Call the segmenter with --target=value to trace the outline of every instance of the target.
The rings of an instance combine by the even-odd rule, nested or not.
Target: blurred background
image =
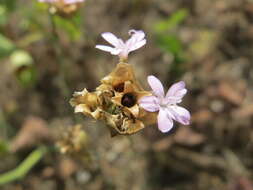
[[[253,133],[252,128],[253,112],[253,0],[103,0],[87,0],[73,15],[49,15],[48,4],[39,3],[35,0],[0,0],[0,189],[7,190],[81,190],[85,189],[130,190],[253,190]],[[178,124],[167,134],[160,133],[155,125],[147,127],[137,134],[130,136],[117,136],[111,139],[109,131],[104,124],[75,113],[69,103],[73,92],[86,88],[91,91],[99,85],[99,80],[110,72],[118,62],[118,58],[94,48],[96,44],[107,44],[99,35],[103,32],[111,32],[124,39],[128,39],[127,31],[131,29],[144,30],[148,41],[146,46],[130,54],[128,62],[134,66],[137,77],[148,90],[146,77],[151,74],[157,76],[167,88],[176,81],[185,80],[188,91],[182,104],[192,113],[192,122],[190,126],[182,126]],[[66,154],[61,154],[55,146],[57,143]]]

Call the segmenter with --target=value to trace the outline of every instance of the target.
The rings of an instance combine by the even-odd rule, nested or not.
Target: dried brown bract
[[[88,165],[86,164],[91,164],[92,160],[90,152],[88,151],[88,147],[90,146],[88,137],[86,133],[81,125],[73,125],[75,126],[71,126],[66,130],[57,138],[56,143],[57,147],[58,147],[60,152],[78,161],[83,162],[83,164]]]
[[[72,127],[71,127],[66,131],[65,131],[57,142],[57,146],[59,147],[61,153],[66,154],[77,154],[85,150],[87,146],[88,138],[85,131],[83,130],[81,125],[76,125]]]
[[[101,85],[97,87],[95,92],[88,92],[85,88],[83,91],[74,93],[74,97],[70,101],[71,105],[75,107],[75,113],[80,112],[95,119],[105,121],[110,130],[112,135],[120,134],[123,135],[128,135],[133,134],[144,128],[145,126],[156,122],[156,113],[147,112],[139,106],[138,101],[141,97],[151,95],[151,93],[144,90],[136,79],[134,73],[133,69],[131,65],[126,63],[119,63],[113,71],[108,75],[101,80]]]

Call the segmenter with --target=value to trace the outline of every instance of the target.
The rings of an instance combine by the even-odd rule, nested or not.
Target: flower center
[[[131,93],[128,93],[124,94],[121,100],[121,103],[123,106],[130,107],[134,106],[136,103],[136,97]]]
[[[164,108],[167,108],[165,107],[176,105],[176,102],[172,101],[168,101],[167,99],[163,98],[159,100],[159,105]]]

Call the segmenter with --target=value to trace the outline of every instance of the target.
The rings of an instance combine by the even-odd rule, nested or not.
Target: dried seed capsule
[[[81,92],[76,92],[70,102],[75,108],[75,112],[81,112],[86,115],[92,117],[96,119],[105,121],[110,130],[113,135],[117,134],[128,135],[133,134],[139,131],[145,127],[145,125],[149,125],[155,123],[156,119],[157,113],[151,113],[146,111],[138,105],[138,100],[144,96],[148,96],[152,94],[147,91],[143,90],[139,83],[135,77],[133,69],[131,65],[126,63],[119,63],[113,71],[108,75],[101,80],[101,85],[97,87],[95,92],[90,93],[85,89]]]

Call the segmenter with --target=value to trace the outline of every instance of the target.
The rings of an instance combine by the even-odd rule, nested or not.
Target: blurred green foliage
[[[4,7],[4,6],[0,4],[0,26],[4,26],[2,25],[6,24],[7,20],[6,7]]]
[[[17,50],[13,52],[10,56],[10,61],[13,66],[18,68],[24,66],[29,66],[33,64],[33,60],[31,56],[30,57],[29,53],[23,50]]]
[[[165,52],[168,53],[174,57],[173,62],[170,68],[170,76],[172,76],[172,78],[176,78],[182,76],[180,75],[184,72],[183,65],[183,64],[186,60],[186,58],[183,45],[180,40],[177,33],[177,29],[180,24],[187,18],[188,14],[187,10],[185,9],[180,9],[171,15],[167,18],[161,21],[154,25],[154,29],[156,38],[157,45]]]
[[[56,29],[66,32],[68,37],[69,37],[71,41],[77,41],[81,39],[82,34],[80,30],[81,24],[81,18],[80,14],[77,14],[72,17],[68,19],[63,18],[57,15],[54,15],[53,17],[53,21],[55,24]]]
[[[1,5],[7,8],[9,12],[10,11],[13,11],[15,8],[16,4],[16,0],[2,0],[0,1],[0,5]]]
[[[3,184],[9,183],[13,181],[21,179],[26,176],[26,175],[41,159],[47,152],[48,151],[46,147],[42,146],[43,147],[39,147],[32,152],[27,157],[18,167],[13,170],[6,173],[0,175],[0,185],[5,185]]]
[[[171,53],[174,57],[174,62],[179,63],[184,61],[184,54],[183,47],[181,42],[176,35],[172,34],[171,35],[167,35],[163,34],[165,35],[159,35],[157,38],[157,43],[158,43],[160,48],[167,52]]]
[[[6,37],[0,33],[0,58],[6,57],[7,56],[15,49],[15,45],[13,44],[11,40],[10,40]]]
[[[50,14],[49,9],[49,5],[45,3],[40,3],[36,1],[29,1],[29,6],[23,6],[21,10],[16,8],[17,2],[16,0],[0,0],[0,63],[3,62],[8,63],[17,80],[22,87],[30,87],[36,84],[38,76],[37,66],[29,50],[32,45],[41,41],[51,44],[54,48],[52,48],[55,52],[56,57],[52,57],[56,62],[62,58],[61,51],[61,40],[69,42],[78,41],[82,38],[82,18],[80,14],[73,15],[67,19],[58,15]],[[36,149],[27,156],[24,161],[19,164],[15,169],[0,175],[0,186],[10,182],[18,180],[26,176],[27,173],[38,163],[48,150],[48,147],[43,146]],[[8,138],[10,134],[8,130],[13,128],[5,121],[5,117],[0,111],[0,130],[1,134],[0,145],[0,156],[3,156],[9,153],[9,145]],[[61,68],[59,72],[63,72]],[[13,29],[10,33],[9,31]],[[49,46],[50,51],[51,46]]]
[[[162,32],[174,29],[185,20],[188,15],[188,13],[186,9],[181,9],[177,11],[166,19],[165,19],[161,21],[155,25],[155,31],[159,33]]]
[[[8,143],[3,140],[0,139],[0,156],[7,154],[9,152],[9,148]]]
[[[77,13],[66,19],[58,15],[50,14],[49,9],[49,5],[45,3],[39,3],[36,1],[29,2],[31,6],[26,6],[21,10],[16,9],[16,0],[4,0],[0,2],[0,62],[2,58],[6,61],[10,62],[10,66],[14,68],[14,73],[20,84],[24,87],[28,87],[32,86],[36,84],[37,78],[37,69],[32,57],[29,52],[25,50],[32,44],[44,39],[53,41],[51,42],[55,48],[55,51],[61,52],[61,40],[68,41],[68,42],[79,41],[83,35],[81,29],[81,15]],[[15,9],[16,16],[23,15],[19,18],[14,16],[14,20],[18,18],[16,26],[22,35],[17,38],[11,34],[7,33],[6,29],[12,21],[12,13]],[[58,53],[57,54],[58,58],[59,57],[63,56]],[[36,16],[39,14],[43,15],[40,17]],[[59,35],[60,36],[65,39],[59,39]],[[56,58],[56,62],[61,59]]]
[[[33,64],[33,59],[30,54],[26,51],[22,50],[15,50],[10,56],[10,62],[15,69],[17,78],[21,85],[25,87],[28,87],[32,85],[36,82],[36,70],[34,65]]]

